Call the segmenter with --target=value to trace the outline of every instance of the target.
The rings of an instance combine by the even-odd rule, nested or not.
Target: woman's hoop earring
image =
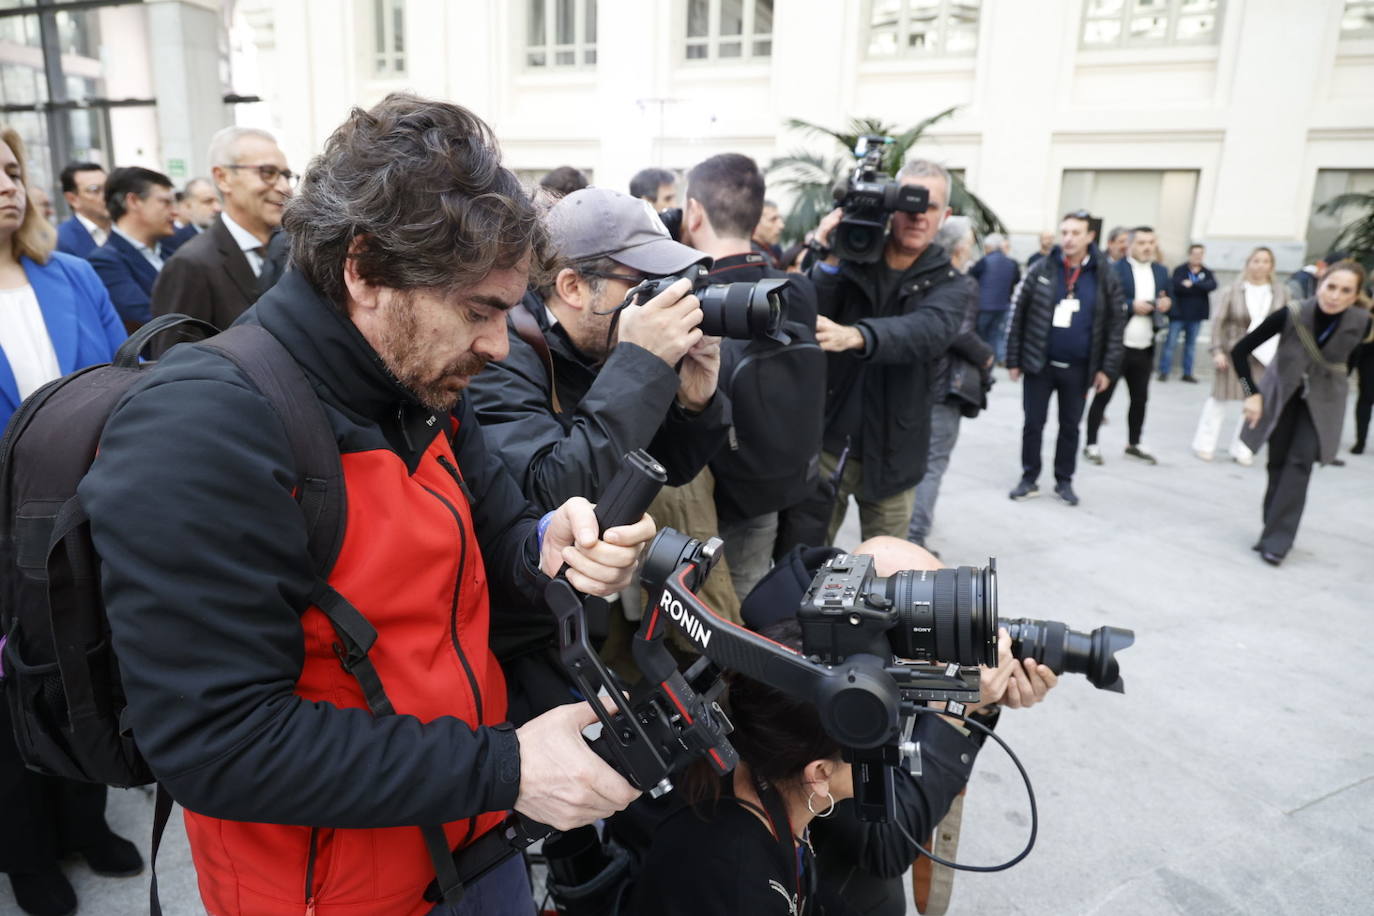
[[[831,793],[827,791],[826,797],[829,801],[829,805],[824,811],[820,812],[816,811],[813,805],[813,801],[816,796],[815,792],[809,793],[807,801],[808,810],[816,817],[824,818],[830,816],[834,811],[836,805],[836,801]]]

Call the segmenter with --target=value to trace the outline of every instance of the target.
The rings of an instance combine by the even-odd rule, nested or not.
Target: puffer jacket
[[[1039,259],[1027,272],[1015,295],[1006,344],[1006,364],[1009,369],[1019,369],[1028,373],[1041,373],[1048,363],[1049,341],[1054,310],[1059,300],[1059,288],[1063,275],[1063,254],[1057,245],[1049,256]],[[1089,248],[1089,257],[1096,262],[1094,270],[1097,286],[1097,300],[1093,316],[1091,356],[1089,362],[1090,376],[1100,371],[1113,380],[1119,377],[1124,350],[1124,329],[1129,310],[1116,271],[1109,266],[1096,246]]]
[[[398,714],[374,719],[356,682],[335,657],[332,625],[309,599],[315,581],[303,516],[292,493],[297,477],[285,432],[271,406],[227,358],[197,345],[178,345],[117,407],[106,427],[98,456],[79,491],[103,565],[103,592],[128,701],[127,723],[156,776],[186,809],[187,830],[204,905],[215,916],[422,914],[429,910],[421,894],[435,875],[417,824],[444,824],[451,845],[461,846],[493,827],[516,801],[521,772],[517,737],[506,719],[505,683],[487,643],[490,615],[531,605],[544,579],[537,569],[536,515],[485,443],[466,403],[450,417],[437,416],[396,383],[353,324],[292,271],[242,317],[272,333],[300,364],[321,399],[341,453],[347,503],[344,542],[328,582],[366,617],[379,634],[369,655]]]

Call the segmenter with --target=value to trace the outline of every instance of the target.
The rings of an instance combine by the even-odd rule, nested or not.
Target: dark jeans
[[[977,313],[976,334],[994,351],[998,362],[1005,362],[1005,334],[1008,314],[1008,310],[984,310]]]
[[[429,916],[534,916],[535,909],[524,855],[515,855],[498,866],[467,889],[456,908],[451,908],[441,902],[430,911]]]
[[[109,833],[104,816],[106,786],[78,782],[39,774],[26,768],[14,743],[11,719],[6,704],[0,702],[0,818],[0,871],[23,874],[57,867],[61,857],[102,840]]]
[[[1294,541],[1303,510],[1313,465],[1320,457],[1319,439],[1306,400],[1295,394],[1285,406],[1275,427],[1268,440],[1268,480],[1263,507],[1264,528],[1260,541],[1261,550],[1282,556],[1286,555]]]
[[[1196,339],[1202,322],[1198,320],[1175,320],[1171,319],[1159,365],[1160,375],[1168,376],[1172,366],[1173,353],[1179,336],[1183,335],[1182,374],[1189,377],[1193,376]]]
[[[1374,412],[1374,343],[1362,345],[1356,365],[1358,373],[1358,390],[1355,413],[1357,443],[1362,445],[1366,443],[1372,412]]]
[[[1069,482],[1075,472],[1079,430],[1090,379],[1087,364],[1056,365],[1050,362],[1041,373],[1028,373],[1023,376],[1023,403],[1025,418],[1023,430],[1022,453],[1023,478],[1033,482],[1038,480],[1042,466],[1041,454],[1042,438],[1051,395],[1057,395],[1059,427],[1056,444],[1054,468],[1056,482]]]
[[[1121,376],[1127,384],[1130,402],[1128,412],[1128,443],[1134,447],[1140,444],[1148,396],[1148,388],[1153,367],[1154,345],[1144,349],[1125,348]],[[1118,380],[1113,380],[1105,390],[1095,395],[1088,413],[1086,444],[1095,446],[1104,414],[1116,388]]]

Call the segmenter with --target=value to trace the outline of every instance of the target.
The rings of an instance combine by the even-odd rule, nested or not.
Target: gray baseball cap
[[[650,276],[662,276],[677,273],[696,263],[710,260],[708,255],[673,240],[648,202],[610,189],[588,187],[564,196],[547,212],[546,221],[554,251],[573,262],[607,257]]]

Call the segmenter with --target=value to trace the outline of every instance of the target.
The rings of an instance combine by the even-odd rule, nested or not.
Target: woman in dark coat
[[[1255,548],[1267,564],[1278,566],[1292,546],[1300,520],[1313,464],[1333,462],[1339,444],[1348,390],[1347,363],[1355,347],[1369,335],[1370,313],[1357,306],[1367,274],[1359,263],[1345,259],[1328,268],[1321,280],[1315,297],[1273,313],[1231,349],[1232,363],[1246,396],[1244,407],[1247,424],[1241,439],[1254,452],[1268,442],[1268,482],[1263,505],[1263,533]],[[1273,360],[1258,389],[1250,371],[1249,357],[1260,344],[1277,335],[1281,338]]]

